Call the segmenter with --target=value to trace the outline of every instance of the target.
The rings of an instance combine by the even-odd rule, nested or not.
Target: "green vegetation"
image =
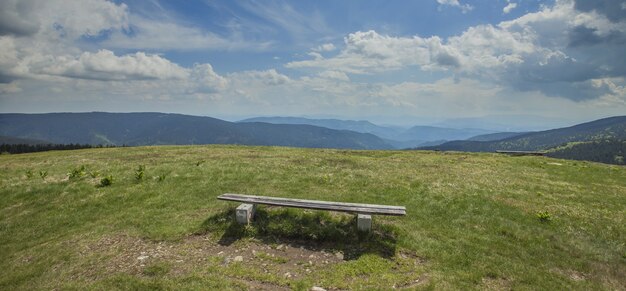
[[[114,180],[112,175],[110,175],[103,177],[100,181],[100,183],[96,186],[101,187],[105,187],[110,186],[112,185]]]
[[[569,143],[563,146],[552,149],[548,152],[548,156],[556,158],[579,160],[587,160],[611,164],[626,165],[626,161],[624,159],[626,156],[626,140],[606,139],[601,140],[584,142],[575,142]]]
[[[135,172],[134,176],[136,181],[141,182],[139,181],[143,180],[144,175],[145,167],[144,165],[140,165]]]
[[[485,152],[493,152],[497,150],[548,151],[552,157],[617,164],[623,164],[623,154],[626,150],[623,143],[626,139],[626,116],[617,116],[598,120],[569,127],[516,135],[499,140],[484,141],[470,140],[449,142],[436,146],[420,148],[423,149],[454,151]]]
[[[626,289],[626,167],[539,157],[512,157],[494,154],[411,151],[359,151],[232,146],[167,146],[153,147],[90,149],[0,156],[0,269],[0,290],[65,289],[276,289],[280,287],[306,290],[312,286],[349,289],[389,289],[393,287],[427,289],[537,289],[549,290]],[[216,200],[216,196],[226,192],[336,201],[400,205],[407,206],[407,217],[375,216],[371,235],[357,232],[353,215],[346,214],[259,206],[254,224],[245,227],[232,223],[235,204]],[[140,165],[168,179],[145,179],[138,184],[135,175]],[[103,179],[87,173],[105,173],[111,184],[100,188]],[[46,179],[32,179],[33,170],[47,172]]]

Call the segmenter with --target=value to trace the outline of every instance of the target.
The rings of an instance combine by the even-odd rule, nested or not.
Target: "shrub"
[[[137,181],[141,181],[144,177],[144,174],[145,166],[142,165],[141,164],[135,172],[135,178]]]
[[[40,173],[39,174],[41,178],[45,180],[46,176],[47,178],[48,172],[43,170],[38,172]]]
[[[79,167],[74,169],[69,173],[68,172],[68,176],[70,179],[74,179],[83,177],[86,173],[86,168],[83,164]]]
[[[549,213],[546,211],[541,211],[537,213],[536,216],[541,222],[548,222],[552,220],[550,213]]]
[[[95,178],[99,176],[100,173],[97,171],[91,171],[90,170],[89,175],[91,178]]]
[[[162,175],[159,175],[155,177],[158,182],[161,182],[165,180],[166,176],[165,174],[160,174]]]
[[[205,162],[204,160],[199,160],[201,161],[198,161],[194,164],[197,166],[199,166]]]
[[[107,175],[109,176],[106,176],[101,179],[99,184],[98,187],[104,187],[112,185],[114,180],[112,175]]]
[[[33,173],[32,170],[28,170],[25,172],[25,176],[29,179],[33,177]]]

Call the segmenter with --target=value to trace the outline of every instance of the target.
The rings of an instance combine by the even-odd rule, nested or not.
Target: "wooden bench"
[[[243,202],[236,210],[236,221],[242,224],[249,224],[254,216],[254,210],[256,204],[299,208],[342,212],[357,213],[357,226],[360,231],[369,231],[371,228],[371,215],[383,215],[402,216],[406,215],[406,210],[404,206],[397,206],[366,204],[352,203],[334,202],[314,200],[306,200],[285,198],[247,195],[226,193],[216,197],[221,200]]]

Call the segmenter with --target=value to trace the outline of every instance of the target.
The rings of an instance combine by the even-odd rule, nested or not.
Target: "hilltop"
[[[493,136],[480,136],[466,141],[453,141],[434,146],[419,148],[430,150],[481,152],[493,152],[497,150],[548,151],[554,156],[581,159],[587,157],[600,156],[594,154],[576,155],[570,150],[566,153],[557,153],[558,151],[566,149],[577,143],[589,143],[594,146],[585,149],[602,152],[602,156],[611,153],[620,161],[620,156],[626,149],[619,141],[626,141],[626,116],[617,116],[593,121],[568,127],[536,132],[506,135],[505,138],[493,140]],[[615,159],[594,159],[594,161],[610,162]]]
[[[293,289],[306,290],[316,285],[328,289],[468,289],[617,290],[626,288],[626,213],[626,167],[539,157],[511,157],[487,153],[459,153],[416,151],[365,151],[236,146],[157,146],[143,147],[90,149],[0,156],[0,274],[0,290],[67,289]],[[248,228],[232,224],[235,204],[216,200],[218,195],[226,192],[336,201],[399,205],[407,206],[407,217],[375,217],[371,235],[357,234],[352,216],[346,214],[261,207],[256,222]],[[102,182],[110,177],[112,185]]]
[[[9,114],[0,114],[0,135],[26,139],[39,139],[58,144],[80,143],[84,144],[123,145],[172,145],[195,144],[223,144],[268,145],[323,148],[377,149],[388,149],[393,148],[378,137],[371,134],[306,125],[283,125],[263,123],[234,123],[210,117],[160,113],[120,113],[90,112],[86,113]]]

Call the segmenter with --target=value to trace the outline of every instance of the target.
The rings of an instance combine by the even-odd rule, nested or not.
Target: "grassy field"
[[[313,285],[329,289],[541,289],[546,290],[593,289],[626,290],[626,167],[535,157],[513,157],[491,154],[455,153],[412,151],[357,151],[231,146],[150,147],[97,149],[0,156],[0,290],[63,289],[310,289]],[[224,192],[407,206],[407,217],[374,216],[373,232],[368,235],[357,233],[353,216],[348,214],[261,207],[254,225],[245,228],[232,223],[235,204],[214,199]]]

